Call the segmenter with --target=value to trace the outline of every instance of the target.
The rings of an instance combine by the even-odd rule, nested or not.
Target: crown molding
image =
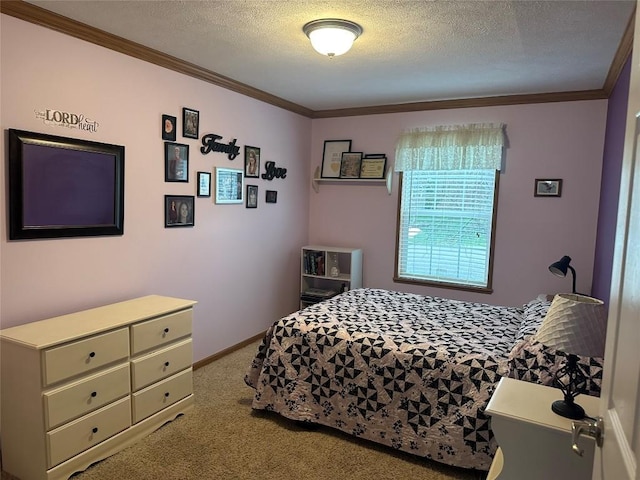
[[[420,102],[379,106],[350,108],[329,110],[314,111],[311,118],[325,118],[394,113],[450,109],[529,104],[587,100],[606,99],[608,95],[601,89],[596,90],[534,94],[512,95],[450,100]]]
[[[603,88],[609,98],[615,86],[627,60],[630,56],[632,51],[635,25],[635,16],[636,8],[635,5],[626,28],[611,65],[606,79]]]

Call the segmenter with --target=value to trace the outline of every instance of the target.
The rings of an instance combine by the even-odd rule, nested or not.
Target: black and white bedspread
[[[244,382],[255,389],[252,407],[276,412],[291,419],[326,425],[365,439],[455,466],[488,471],[497,446],[484,411],[499,379],[507,374],[507,358],[522,322],[522,308],[494,306],[376,289],[356,289],[292,314],[274,323],[266,333]]]

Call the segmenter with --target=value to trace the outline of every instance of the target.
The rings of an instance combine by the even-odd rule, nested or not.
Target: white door
[[[604,369],[603,387],[600,414],[604,420],[604,440],[601,448],[596,448],[593,476],[593,480],[640,480],[638,465],[640,458],[640,236],[640,121],[640,15],[636,7],[635,32],[623,162],[610,301]]]

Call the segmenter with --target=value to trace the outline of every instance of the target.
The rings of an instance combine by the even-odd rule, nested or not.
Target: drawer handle
[[[89,353],[89,357],[91,358],[95,357],[96,353],[92,351],[92,352]]]
[[[168,327],[163,330],[164,335],[168,334],[169,333],[169,329]]]
[[[165,392],[164,396],[166,397],[164,398],[168,398],[170,395],[170,393],[169,392]]]
[[[169,367],[170,363],[169,361],[166,361],[164,364],[165,367]]]
[[[98,432],[98,427],[94,427],[92,430],[92,434],[93,432],[94,434]]]
[[[90,394],[92,395],[90,396],[95,398],[97,396],[97,392],[95,391],[94,391]]]

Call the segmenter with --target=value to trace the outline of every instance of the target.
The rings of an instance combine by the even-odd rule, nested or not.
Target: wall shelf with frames
[[[312,188],[317,194],[319,191],[319,187],[321,183],[330,184],[362,184],[385,185],[390,196],[391,195],[392,189],[392,169],[388,168],[384,178],[380,179],[361,179],[355,178],[351,179],[337,178],[322,178],[320,175],[320,167],[318,166],[315,170],[312,180]]]

